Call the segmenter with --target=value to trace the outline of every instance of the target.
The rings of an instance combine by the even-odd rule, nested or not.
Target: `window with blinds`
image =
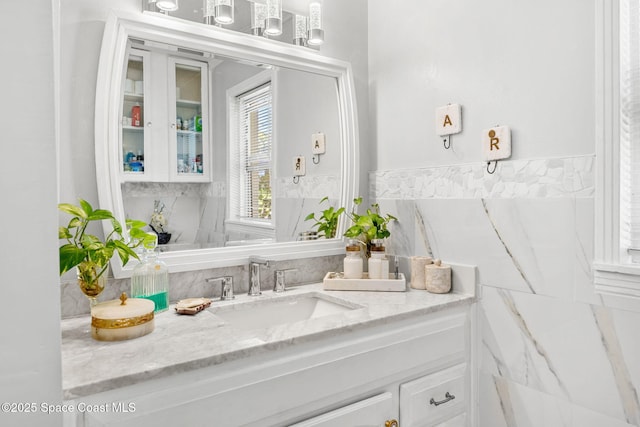
[[[271,223],[272,217],[272,137],[273,133],[272,112],[272,89],[270,82],[236,96],[235,107],[237,129],[235,133],[238,139],[235,152],[232,161],[233,187],[230,194],[233,213],[236,220],[250,220]]]
[[[627,249],[633,263],[640,263],[640,4],[636,1],[622,0],[620,4],[620,245],[622,249]]]

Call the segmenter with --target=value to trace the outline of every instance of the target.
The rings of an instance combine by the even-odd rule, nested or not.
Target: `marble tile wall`
[[[479,426],[528,426],[607,427],[640,426],[640,405],[638,394],[640,383],[640,345],[636,329],[640,322],[640,302],[601,297],[593,292],[591,265],[593,254],[594,176],[592,155],[572,158],[500,162],[495,175],[487,175],[483,164],[370,173],[370,196],[380,204],[382,211],[397,215],[400,221],[393,225],[390,252],[404,256],[428,254],[453,263],[477,265],[481,288],[479,300],[480,370],[479,393]]]

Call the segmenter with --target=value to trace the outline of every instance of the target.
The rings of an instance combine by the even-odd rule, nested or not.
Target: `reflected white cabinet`
[[[172,55],[162,50],[146,50],[131,48],[125,71],[121,106],[120,147],[121,181],[182,182],[209,182],[211,177],[208,82],[208,63]]]

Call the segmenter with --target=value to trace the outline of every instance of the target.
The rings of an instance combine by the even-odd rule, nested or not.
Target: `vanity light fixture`
[[[234,23],[234,0],[214,0],[215,10],[215,21],[220,24],[224,25],[228,25]]]
[[[266,4],[267,8],[267,16],[265,22],[265,26],[264,33],[267,35],[276,36],[282,34],[282,0],[267,0]]]
[[[215,19],[215,0],[202,0],[204,1],[203,8],[203,17],[204,23],[210,25],[214,25],[216,24]]]
[[[308,18],[305,16],[296,14],[294,17],[294,35],[293,44],[300,46],[307,46]]]
[[[164,11],[173,11],[178,10],[178,0],[157,0],[156,3],[156,7],[161,10]]]
[[[324,32],[322,24],[322,6],[320,2],[316,1],[312,1],[309,5],[309,29],[307,43],[310,45],[317,46],[323,44],[324,40]]]
[[[265,22],[267,15],[267,5],[255,2],[251,2],[251,28],[253,35],[261,36],[264,34]]]

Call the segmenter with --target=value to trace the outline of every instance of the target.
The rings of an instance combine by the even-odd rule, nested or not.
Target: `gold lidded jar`
[[[155,326],[154,319],[154,311],[155,305],[153,301],[141,298],[127,298],[127,294],[123,293],[119,299],[99,303],[92,308],[91,329],[91,333],[93,338],[100,341],[118,341],[131,339],[143,336],[152,332]]]

